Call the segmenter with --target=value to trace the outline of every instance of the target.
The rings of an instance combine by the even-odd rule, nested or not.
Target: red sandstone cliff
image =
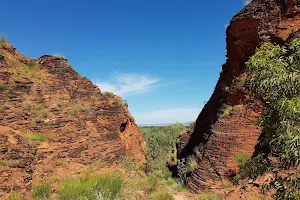
[[[193,153],[193,149],[197,146],[203,149],[204,155],[198,158],[199,162],[199,167],[188,177],[187,184],[194,192],[199,192],[206,188],[218,188],[222,180],[232,178],[238,169],[237,164],[234,160],[234,156],[239,152],[246,152],[252,156],[256,144],[260,135],[260,129],[256,126],[256,122],[259,117],[263,107],[260,103],[252,100],[246,87],[242,85],[246,76],[244,63],[255,53],[255,49],[264,41],[272,41],[280,44],[284,44],[292,38],[300,37],[300,1],[292,0],[254,0],[241,11],[234,16],[227,30],[227,62],[222,66],[222,71],[214,92],[198,117],[194,127],[182,138],[178,148],[178,157],[183,158],[187,157]],[[222,114],[225,110],[230,111],[228,116]]]
[[[9,192],[18,191],[26,192],[30,190],[33,182],[38,182],[42,179],[48,179],[57,175],[71,175],[79,172],[86,166],[97,161],[107,161],[114,164],[119,162],[121,157],[126,155],[131,157],[140,164],[145,164],[145,143],[143,138],[128,111],[127,104],[119,97],[112,94],[102,93],[99,88],[73,70],[71,66],[67,63],[66,59],[52,56],[43,56],[35,60],[30,59],[22,55],[8,43],[1,41],[0,46],[0,200],[6,197]],[[38,133],[40,138],[32,138]]]

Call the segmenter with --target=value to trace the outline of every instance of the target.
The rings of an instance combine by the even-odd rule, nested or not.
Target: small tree
[[[266,107],[259,124],[263,127],[261,140],[259,142],[261,149],[264,149],[266,157],[271,155],[277,157],[281,168],[286,169],[300,166],[300,40],[295,38],[288,48],[270,43],[264,43],[250,59],[246,64],[247,71],[252,75],[250,82],[250,89],[254,97],[265,102]],[[289,199],[288,196],[294,196],[295,194],[287,194],[281,195],[277,192],[283,192],[300,191],[300,185],[298,185],[292,190],[277,190],[275,197],[286,197],[281,199]],[[277,189],[280,182],[275,180]],[[300,194],[298,193],[298,198],[300,198]],[[300,180],[298,176],[296,180]]]

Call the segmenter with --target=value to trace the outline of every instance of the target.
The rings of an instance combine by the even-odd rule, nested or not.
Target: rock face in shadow
[[[27,194],[33,184],[37,183],[44,179],[48,180],[56,176],[68,176],[84,171],[92,162],[107,162],[114,165],[121,162],[121,156],[129,156],[139,165],[144,165],[146,161],[144,155],[146,146],[145,142],[128,110],[127,104],[119,97],[109,93],[101,93],[100,89],[91,82],[74,71],[65,58],[50,56],[43,56],[35,60],[25,57],[9,44],[1,41],[0,46],[0,61],[0,199],[5,199],[9,193],[17,190]]]
[[[255,53],[255,49],[264,41],[269,41],[283,45],[293,38],[300,36],[300,1],[292,0],[282,1],[284,0],[254,0],[241,11],[234,16],[227,30],[227,62],[222,66],[222,71],[214,92],[198,117],[194,126],[187,134],[182,137],[178,147],[178,159],[185,158],[196,153],[194,153],[195,146],[204,153],[197,157],[199,164],[196,170],[190,174],[187,180],[187,185],[195,192],[200,192],[206,188],[216,188],[220,187],[223,180],[230,179],[234,176],[238,167],[234,157],[240,153],[246,153],[252,155],[261,132],[260,128],[255,125],[263,110],[263,104],[252,99],[245,83],[247,76],[245,72],[245,62]]]

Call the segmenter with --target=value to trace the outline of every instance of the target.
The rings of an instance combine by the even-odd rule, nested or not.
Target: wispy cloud
[[[152,124],[173,123],[177,123],[175,122],[183,123],[188,122],[195,121],[200,112],[202,108],[198,107],[200,108],[173,108],[161,110],[150,112],[135,112],[137,113],[132,112],[132,113],[135,118],[137,122],[137,124]]]
[[[229,24],[225,24],[224,27],[226,30],[228,28]]]
[[[62,53],[55,53],[51,55],[53,56],[62,57],[60,56],[64,57],[64,54]]]
[[[139,74],[118,73],[113,77],[113,79],[112,80],[108,82],[102,81],[96,83],[102,91],[108,91],[112,92],[117,95],[123,96],[135,94],[138,94],[149,91],[154,88],[158,86],[157,83],[161,80],[156,78],[152,78],[146,75],[140,74]]]
[[[249,5],[247,4],[251,3],[252,0],[245,0],[244,3],[244,5]]]

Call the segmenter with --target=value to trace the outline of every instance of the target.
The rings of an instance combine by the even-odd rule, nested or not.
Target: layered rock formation
[[[127,105],[121,98],[109,93],[101,93],[100,89],[91,82],[74,71],[63,57],[43,56],[35,60],[30,59],[22,55],[8,43],[1,41],[0,46],[0,176],[0,199],[4,199],[8,193],[15,191],[25,192],[30,190],[33,183],[55,176],[63,175],[71,175],[79,172],[91,163],[105,161],[111,163],[118,163],[122,156],[130,156],[140,165],[145,164],[145,142],[128,111]]]
[[[185,158],[193,154],[195,147],[202,150],[203,154],[196,159],[199,161],[199,166],[189,177],[186,184],[195,192],[199,192],[206,188],[218,188],[223,180],[232,178],[238,169],[235,156],[242,152],[252,155],[261,132],[256,123],[263,109],[262,103],[255,101],[249,96],[249,92],[244,84],[247,77],[245,73],[245,62],[255,53],[255,49],[264,41],[271,41],[280,44],[284,44],[294,38],[300,36],[300,1],[292,0],[254,0],[249,4],[240,12],[234,16],[227,30],[227,62],[223,65],[220,77],[214,92],[198,117],[194,127],[182,138],[178,148],[178,158]]]

